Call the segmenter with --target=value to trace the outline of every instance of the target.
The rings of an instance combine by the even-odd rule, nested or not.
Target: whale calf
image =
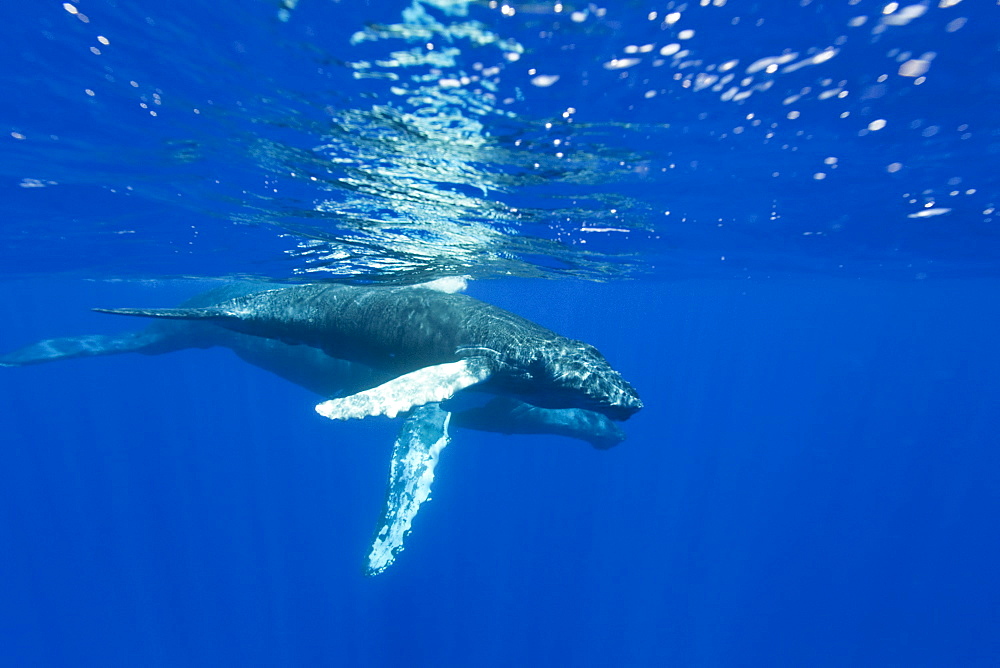
[[[141,330],[109,335],[86,335],[43,340],[0,356],[0,366],[15,367],[79,358],[134,353],[153,356],[189,349],[228,348],[245,361],[328,399],[354,394],[391,380],[391,375],[363,364],[331,357],[319,349],[235,332],[207,321],[158,320]],[[460,408],[452,413],[450,426],[508,434],[552,434],[583,440],[600,449],[614,446],[624,440],[624,433],[612,421],[590,411],[542,409],[513,400],[498,397],[485,405]],[[213,288],[184,302],[181,308],[196,308],[219,305],[232,299],[276,288],[275,284],[255,282],[234,282]]]
[[[435,467],[442,450],[450,441],[450,427],[507,433],[560,435],[583,440],[602,450],[622,442],[625,434],[606,415],[581,408],[546,408],[501,395],[474,406],[431,403],[410,408],[393,448],[385,505],[379,521],[365,567],[367,575],[377,575],[390,566],[402,548],[420,505],[429,498]],[[240,333],[201,316],[194,319],[158,320],[143,330],[111,335],[90,335],[43,340],[0,357],[0,366],[23,366],[68,359],[128,353],[156,355],[192,348],[226,347],[245,360],[329,399],[348,397],[391,383],[400,371],[392,363],[378,367],[330,356],[324,349],[282,340]],[[181,304],[182,310],[230,307],[230,302],[276,289],[273,284],[242,282],[216,287]]]
[[[286,287],[242,296],[211,307],[164,309],[123,308],[94,310],[123,315],[211,322],[240,333],[314,347],[334,358],[361,363],[392,376],[391,380],[363,391],[319,404],[316,410],[328,418],[345,419],[382,415],[391,417],[424,404],[445,401],[466,388],[514,398],[541,408],[586,409],[616,420],[625,420],[643,407],[637,393],[593,346],[560,335],[512,313],[462,294],[451,294],[420,287],[364,287],[328,284]]]

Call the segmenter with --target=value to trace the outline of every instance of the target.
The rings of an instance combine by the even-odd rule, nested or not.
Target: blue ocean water
[[[162,3],[83,0],[6,7],[0,169],[5,215],[0,231],[0,354],[48,337],[121,332],[136,324],[89,310],[97,306],[170,306],[228,279],[413,283],[444,276],[470,276],[468,293],[598,347],[639,391],[646,407],[623,425],[628,440],[606,452],[562,437],[458,431],[441,458],[433,493],[395,565],[374,579],[361,568],[380,511],[397,420],[331,423],[313,412],[316,396],[216,348],[158,356],[122,355],[0,370],[4,465],[0,467],[0,663],[13,666],[340,665],[391,666],[988,666],[1000,655],[997,510],[1000,303],[998,5],[987,1],[615,2],[608,5],[427,0],[351,3],[326,0]]]

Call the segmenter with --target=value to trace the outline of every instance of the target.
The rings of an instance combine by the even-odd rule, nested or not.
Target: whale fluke
[[[144,352],[150,347],[159,343],[158,337],[151,337],[142,332],[129,332],[117,335],[91,335],[49,339],[37,342],[4,355],[0,355],[0,366],[11,367],[23,366],[59,360],[134,352]]]

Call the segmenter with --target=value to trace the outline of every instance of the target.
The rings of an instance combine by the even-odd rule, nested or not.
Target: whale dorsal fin
[[[347,397],[326,401],[316,406],[316,411],[325,417],[332,419],[356,419],[372,416],[385,415],[393,419],[398,414],[429,403],[445,401],[461,390],[486,380],[492,375],[492,367],[487,361],[477,358],[471,358],[422,368],[403,375],[378,386]]]
[[[413,285],[407,287],[428,289],[448,294],[454,294],[464,292],[468,284],[468,277],[462,276],[451,276],[436,279],[423,283]]]

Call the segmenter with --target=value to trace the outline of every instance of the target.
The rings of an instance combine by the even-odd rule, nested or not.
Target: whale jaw
[[[536,405],[551,408],[580,408],[599,413],[613,420],[625,421],[644,406],[635,389],[607,361],[595,347],[579,341],[563,340],[540,348],[530,366],[530,376],[540,391],[530,401]]]

